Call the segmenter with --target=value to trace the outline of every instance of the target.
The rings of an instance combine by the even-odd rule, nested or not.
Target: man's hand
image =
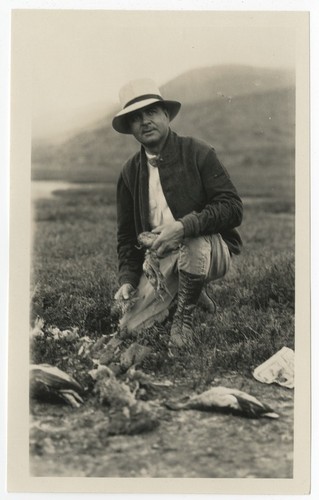
[[[119,289],[114,296],[115,300],[120,300],[122,299],[127,300],[135,293],[136,289],[129,283],[124,283]]]
[[[151,231],[158,235],[152,246],[152,250],[156,250],[157,255],[160,257],[168,252],[176,249],[182,241],[184,236],[184,227],[181,221],[174,221],[174,222],[164,225],[159,226]]]

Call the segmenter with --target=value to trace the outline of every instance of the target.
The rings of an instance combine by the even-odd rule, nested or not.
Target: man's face
[[[159,105],[155,104],[142,109],[130,114],[129,121],[131,132],[137,140],[147,148],[154,148],[163,145],[167,136],[169,127],[169,116],[167,110]]]

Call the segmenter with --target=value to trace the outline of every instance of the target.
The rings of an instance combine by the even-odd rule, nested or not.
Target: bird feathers
[[[36,399],[51,401],[60,401],[62,400],[74,407],[78,407],[84,402],[78,393],[82,393],[84,388],[72,377],[58,368],[47,364],[42,364],[34,365],[30,365],[30,396]]]
[[[252,418],[266,417],[271,418],[278,418],[278,415],[267,405],[261,402],[256,398],[242,391],[219,386],[220,387],[214,387],[200,394],[189,397],[186,401],[169,401],[165,402],[166,407],[172,410],[182,410],[195,409],[205,411],[213,411],[237,414],[247,417]]]

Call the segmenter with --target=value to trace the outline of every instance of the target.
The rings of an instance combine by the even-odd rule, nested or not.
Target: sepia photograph
[[[15,392],[17,374],[9,376],[9,482],[13,491],[80,492],[201,492],[199,478],[206,493],[308,493],[310,468],[309,429],[310,425],[309,136],[309,46],[309,16],[307,12],[180,10],[19,10],[12,10],[11,193],[12,220],[9,359],[24,375],[21,390]],[[15,431],[19,408],[25,417],[23,439],[18,440]],[[13,466],[20,449],[24,466],[22,486]],[[153,479],[166,479],[164,490]]]

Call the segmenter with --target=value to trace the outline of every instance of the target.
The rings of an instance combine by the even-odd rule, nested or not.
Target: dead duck
[[[130,387],[124,382],[118,379],[110,367],[102,365],[99,365],[97,369],[90,370],[89,374],[95,382],[94,391],[98,398],[99,404],[115,408],[120,408],[133,406],[136,402],[135,393],[137,391],[131,391]],[[137,390],[137,383],[135,388]]]
[[[137,239],[139,244],[139,248],[146,248],[145,256],[143,264],[143,271],[146,277],[151,284],[155,292],[156,298],[164,301],[167,294],[171,295],[170,294],[166,286],[165,279],[161,271],[160,266],[160,262],[155,250],[152,250],[152,245],[159,235],[151,232],[143,232],[139,234]]]
[[[280,417],[269,406],[261,402],[255,397],[242,391],[221,386],[217,386],[209,389],[203,393],[189,397],[188,397],[186,401],[169,401],[165,402],[165,406],[172,410],[182,410],[195,409],[205,411],[232,413],[250,418],[259,418],[261,417],[276,418]]]
[[[72,377],[58,368],[49,364],[30,364],[30,396],[35,399],[50,402],[64,402],[75,408],[79,407],[83,404],[83,400],[79,393],[83,392],[82,386]]]

